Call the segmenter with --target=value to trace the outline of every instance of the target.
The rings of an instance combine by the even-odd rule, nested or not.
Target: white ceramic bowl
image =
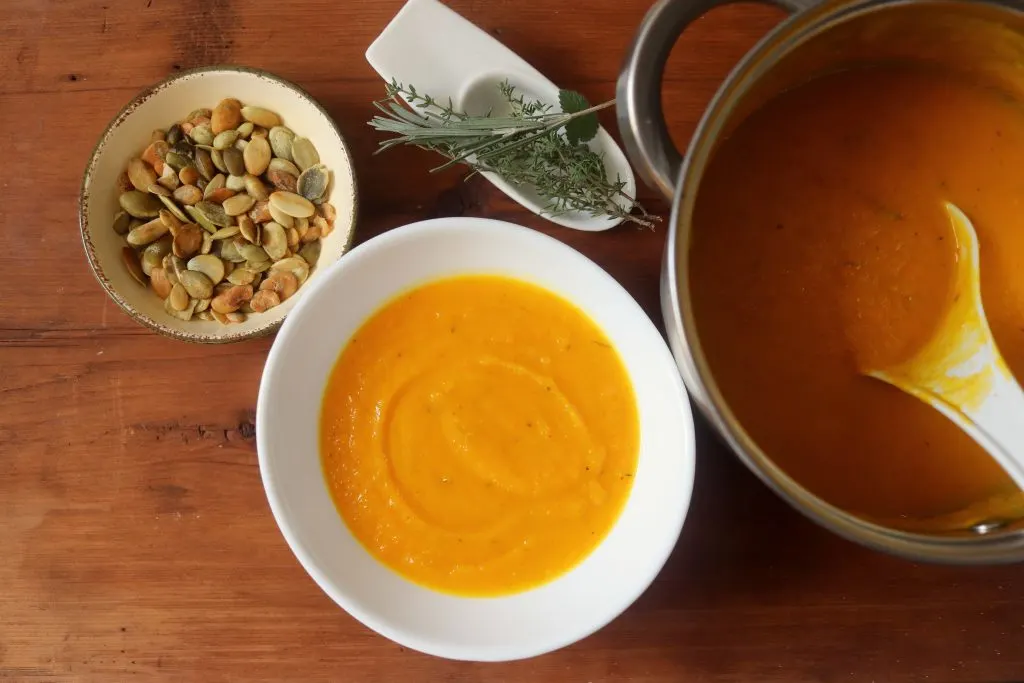
[[[325,267],[338,259],[351,246],[356,216],[356,187],[352,161],[346,144],[332,119],[315,100],[295,85],[265,72],[239,67],[209,67],[183,72],[141,93],[118,114],[101,136],[85,170],[79,206],[79,220],[85,250],[96,277],[115,302],[135,320],[162,334],[192,342],[225,343],[262,335],[274,331],[310,287],[319,279]],[[165,129],[197,108],[212,108],[225,97],[235,97],[244,104],[262,106],[278,113],[287,127],[312,141],[333,176],[328,198],[338,211],[334,230],[323,242],[319,262],[295,296],[263,314],[251,314],[244,323],[225,326],[217,322],[181,321],[165,313],[162,300],[132,279],[120,259],[124,240],[111,229],[112,219],[119,208],[116,180],[132,157],[139,156],[149,143],[152,130]]]
[[[597,265],[559,241],[523,227],[486,219],[456,218],[426,221],[387,232],[358,247],[324,273],[303,298],[279,332],[267,361],[259,393],[256,428],[260,468],[271,509],[290,547],[309,574],[332,599],[367,626],[407,647],[447,658],[485,661],[508,660],[538,655],[571,644],[605,625],[638,598],[659,572],[678,539],[689,503],[694,477],[694,436],[689,404],[675,363],[659,332],[629,294]],[[435,592],[407,581],[378,562],[353,537],[336,510],[322,474],[318,443],[320,407],[328,375],[347,341],[370,315],[399,293],[432,280],[464,273],[503,274],[538,284],[576,303],[603,329],[618,350],[634,385],[640,421],[640,453],[633,488],[623,513],[603,543],[577,567],[553,582],[523,593],[501,598],[461,598]]]

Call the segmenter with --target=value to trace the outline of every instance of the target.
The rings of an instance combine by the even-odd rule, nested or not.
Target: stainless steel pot
[[[661,107],[661,80],[668,54],[682,31],[705,12],[732,0],[659,0],[647,14],[629,51],[617,88],[619,125],[630,159],[644,180],[674,202],[661,283],[662,306],[670,344],[686,384],[697,406],[749,468],[789,503],[821,525],[849,539],[876,549],[917,560],[964,564],[990,564],[1024,560],[1024,520],[982,519],[956,530],[932,533],[911,533],[881,526],[854,516],[813,495],[774,464],[742,428],[719,391],[701,349],[690,305],[688,256],[692,214],[703,172],[718,140],[747,115],[778,92],[820,73],[867,63],[914,60],[959,71],[1024,98],[1024,1],[854,0],[770,0],[792,14],[763,39],[738,63],[707,109],[684,158],[672,144]]]

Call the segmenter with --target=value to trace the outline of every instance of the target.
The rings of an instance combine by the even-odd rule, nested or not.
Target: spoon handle
[[[982,403],[976,407],[965,407],[963,413],[964,423],[953,419],[989,452],[1007,472],[1019,487],[1024,488],[1024,391],[1007,371],[994,372],[992,388]]]

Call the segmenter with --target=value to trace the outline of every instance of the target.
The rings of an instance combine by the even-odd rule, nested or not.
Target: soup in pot
[[[690,253],[690,283],[698,337],[719,389],[743,427],[773,461],[817,495],[851,512],[907,529],[965,525],[991,517],[1013,518],[1024,514],[1024,496],[980,446],[935,409],[861,372],[906,360],[931,334],[952,299],[956,244],[943,202],[959,205],[980,235],[983,302],[998,346],[1017,379],[1024,378],[1024,106],[1002,93],[936,70],[879,66],[829,74],[781,94],[743,121],[717,149],[702,180],[696,204]]]

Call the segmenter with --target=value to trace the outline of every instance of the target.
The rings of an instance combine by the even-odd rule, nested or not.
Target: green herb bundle
[[[380,142],[379,152],[401,145],[410,145],[438,152],[449,160],[431,170],[438,171],[457,164],[467,165],[476,172],[492,172],[511,184],[532,189],[547,202],[543,211],[552,217],[578,211],[595,217],[611,216],[649,227],[657,220],[624,191],[625,183],[621,178],[610,180],[607,176],[603,157],[585,144],[597,134],[599,126],[596,112],[614,105],[614,100],[592,107],[580,93],[564,90],[559,93],[560,112],[552,112],[550,105],[525,99],[507,81],[498,86],[508,106],[508,113],[502,116],[476,116],[455,110],[450,101],[445,105],[409,86],[393,82],[388,85],[386,98],[374,103],[380,113],[368,123],[375,129],[396,136]]]

